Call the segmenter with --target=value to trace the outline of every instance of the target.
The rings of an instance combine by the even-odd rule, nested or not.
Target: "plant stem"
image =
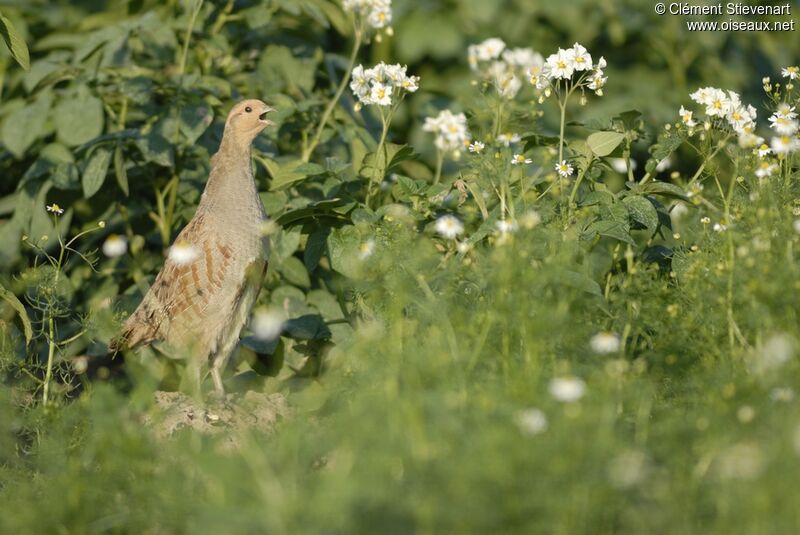
[[[381,109],[382,128],[382,132],[375,154],[372,177],[369,185],[365,203],[368,207],[376,184],[377,183],[384,178],[382,177],[378,177],[378,167],[379,157],[383,157],[383,162],[381,171],[385,176],[385,172],[387,164],[385,150],[385,142],[388,132],[388,128],[390,124],[394,109],[394,107],[386,117]]]
[[[52,315],[48,313],[48,357],[46,369],[46,373],[43,388],[43,406],[47,406],[49,399],[49,389],[52,378],[52,372],[55,348],[56,346],[54,339],[54,323]]]
[[[688,183],[687,186],[690,186],[696,182],[699,178],[702,173],[705,169],[706,165],[722,150],[727,142],[731,136],[729,135],[719,143],[716,149],[706,158],[693,176]]]
[[[571,219],[573,214],[573,203],[577,194],[580,185],[585,175],[593,160],[590,160],[587,165],[586,168],[581,170],[576,179],[573,187],[567,202],[568,208],[569,219]]]
[[[444,156],[442,150],[437,150],[436,170],[434,179],[433,184],[438,184],[441,178]]]
[[[195,23],[201,9],[204,0],[197,0],[196,4],[190,17],[186,30],[183,47],[178,68],[178,73],[182,80],[185,69],[188,53],[188,49],[191,41],[191,37]]]
[[[316,131],[310,143],[303,151],[302,158],[303,162],[308,162],[313,152],[318,145],[324,130],[336,105],[345,91],[357,58],[357,54],[361,45],[363,32],[360,28],[356,27],[354,22],[355,39],[349,60],[347,68],[343,77],[332,100],[328,104],[317,127]]]

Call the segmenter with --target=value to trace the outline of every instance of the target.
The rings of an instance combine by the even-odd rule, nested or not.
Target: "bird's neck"
[[[223,141],[219,151],[212,157],[209,178],[198,209],[211,212],[224,220],[241,221],[241,217],[248,217],[255,212],[259,214],[263,213],[263,206],[260,200],[251,167],[251,150],[249,144],[243,147],[237,144],[228,145]]]

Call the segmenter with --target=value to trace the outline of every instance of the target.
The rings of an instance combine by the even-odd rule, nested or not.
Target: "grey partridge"
[[[162,268],[139,306],[125,322],[120,336],[111,347],[134,349],[142,345],[160,342],[172,351],[184,353],[188,360],[193,386],[199,388],[202,371],[209,368],[217,394],[224,394],[222,373],[239,340],[239,334],[258,295],[267,265],[267,245],[263,236],[263,226],[266,215],[256,187],[251,165],[251,145],[256,136],[271,123],[265,116],[274,109],[259,100],[245,100],[235,105],[227,117],[219,150],[211,159],[209,177],[195,215],[178,235]]]

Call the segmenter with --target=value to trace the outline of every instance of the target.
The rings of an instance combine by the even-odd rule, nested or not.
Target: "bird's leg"
[[[219,361],[215,361],[212,365],[210,372],[214,385],[215,391],[215,395],[221,399],[225,399],[225,392],[221,377],[222,371],[218,365]]]

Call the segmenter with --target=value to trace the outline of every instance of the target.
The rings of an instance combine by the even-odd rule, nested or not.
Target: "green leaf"
[[[588,135],[587,142],[593,153],[598,157],[604,157],[612,153],[622,142],[626,137],[622,134],[617,132],[608,131],[604,132],[598,132]]]
[[[603,296],[602,290],[598,283],[587,275],[582,273],[571,271],[563,271],[558,277],[562,283],[573,288],[598,296]]]
[[[297,250],[300,244],[302,237],[299,229],[287,230],[281,229],[271,237],[271,254],[277,263],[281,263],[294,254]]]
[[[10,305],[17,313],[23,326],[24,334],[27,343],[30,343],[33,335],[31,322],[24,306],[14,294],[0,285],[0,297]]]
[[[416,155],[411,147],[407,145],[399,145],[390,143],[386,143],[380,153],[374,152],[367,154],[363,162],[360,173],[364,176],[372,177],[375,170],[377,170],[377,176],[382,178],[389,174],[403,162],[408,160],[415,159]]]
[[[187,105],[181,108],[180,117],[180,130],[189,144],[194,144],[213,121],[214,114],[210,107],[205,105]]]
[[[27,71],[30,69],[30,60],[28,48],[25,42],[14,27],[8,18],[0,14],[0,33],[12,56],[23,69]]]
[[[16,110],[6,117],[3,121],[0,137],[4,145],[17,157],[21,157],[30,145],[40,137],[52,102],[52,94],[48,91],[31,104]]]
[[[279,164],[278,162],[264,158],[260,160],[265,166],[272,176],[272,180],[270,184],[270,191],[274,191],[287,188],[296,182],[306,179],[309,176],[319,175],[325,173],[325,168],[317,164],[304,162],[301,160],[294,160],[284,164]]]
[[[104,182],[107,175],[112,156],[111,150],[103,146],[100,146],[95,149],[90,157],[82,176],[82,185],[85,198],[89,198],[99,191]]]
[[[83,90],[76,97],[60,101],[54,110],[53,118],[56,128],[57,138],[67,146],[76,146],[81,145],[97,137],[102,133],[104,124],[104,112],[101,100],[88,93],[88,90]]]
[[[331,333],[322,317],[317,314],[307,314],[296,318],[294,318],[286,322],[285,328],[291,337],[296,339],[315,340],[330,338]]]
[[[616,239],[625,243],[636,245],[630,235],[629,226],[623,223],[616,221],[602,220],[592,223],[587,227],[585,232],[591,236],[597,234]]]
[[[114,162],[115,176],[118,184],[122,190],[126,197],[129,195],[129,187],[127,174],[121,143],[117,143],[114,153]]]
[[[311,284],[309,276],[304,264],[298,258],[291,256],[282,261],[279,267],[279,272],[282,274],[286,281],[296,286],[304,288],[310,288]]]
[[[629,195],[622,199],[623,204],[627,207],[632,220],[642,225],[649,230],[655,230],[658,225],[658,214],[656,209],[650,201],[644,197],[636,195]]]
[[[326,251],[327,243],[327,238],[330,232],[328,228],[321,228],[310,234],[307,242],[305,248],[303,260],[306,268],[308,272],[313,271],[319,264],[321,258]]]
[[[606,205],[604,206],[612,205],[615,201],[615,196],[609,191],[597,190],[588,193],[581,199],[579,205],[581,206]]]
[[[346,226],[341,228],[333,230],[328,238],[328,249],[332,268],[336,271],[351,278],[359,275],[361,263],[358,256],[362,239],[361,235],[357,228],[353,226]]]
[[[680,187],[674,184],[666,182],[655,181],[642,185],[638,185],[633,188],[632,192],[643,194],[654,194],[677,199],[689,202],[690,200],[686,195],[685,191]]]

